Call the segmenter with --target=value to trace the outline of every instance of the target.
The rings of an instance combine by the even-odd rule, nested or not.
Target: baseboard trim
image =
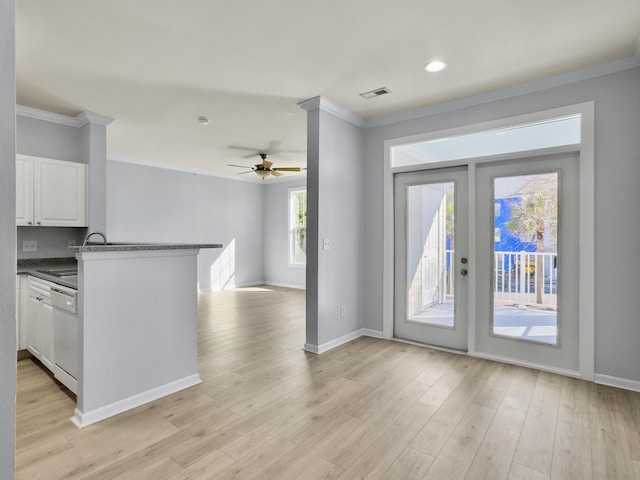
[[[306,286],[302,285],[290,284],[278,282],[265,281],[263,284],[267,285],[280,287],[287,288],[302,290],[306,290]]]
[[[304,349],[309,352],[317,354],[321,354],[338,347],[344,344],[354,340],[362,336],[362,328],[352,332],[330,341],[320,345],[316,345],[305,343]]]
[[[595,374],[594,379],[594,383],[628,390],[638,392],[640,392],[640,381],[637,381],[623,378],[600,374]]]
[[[228,285],[223,288],[212,288],[198,289],[198,293],[209,293],[230,290],[238,288],[242,288],[260,286],[262,285],[273,286],[288,288],[301,290],[305,290],[307,286],[303,286],[294,284],[288,284],[279,282],[263,281],[258,281],[254,282],[244,282],[244,283]]]
[[[316,354],[321,354],[364,336],[381,339],[383,338],[382,332],[376,330],[366,329],[362,328],[320,345],[316,345],[308,343],[305,343],[304,348],[305,351]]]
[[[115,402],[87,412],[81,412],[77,407],[74,411],[74,414],[71,420],[77,427],[82,428],[110,417],[152,401],[200,383],[202,383],[198,373],[186,377]]]
[[[362,331],[362,335],[370,337],[379,339],[383,339],[383,332],[381,331],[363,328]]]
[[[575,370],[559,368],[533,362],[525,361],[508,357],[480,352],[475,351],[466,353],[470,356],[499,362],[533,369],[547,372],[580,379],[583,378],[579,371]]]

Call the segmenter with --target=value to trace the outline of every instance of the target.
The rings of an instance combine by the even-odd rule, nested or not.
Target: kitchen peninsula
[[[78,288],[79,344],[77,405],[72,421],[82,427],[199,383],[197,358],[197,254],[201,248],[222,248],[220,244],[91,244],[74,247],[78,264]]]

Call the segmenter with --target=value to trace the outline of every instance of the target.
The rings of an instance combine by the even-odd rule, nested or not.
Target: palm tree
[[[511,217],[506,225],[508,230],[513,233],[531,237],[535,236],[537,254],[544,251],[544,244],[545,234],[550,233],[553,238],[557,238],[557,195],[547,190],[543,190],[521,197],[518,201],[511,203]],[[541,255],[536,255],[535,266],[535,282],[536,300],[537,304],[542,304],[543,282]],[[520,269],[526,266],[521,262]]]

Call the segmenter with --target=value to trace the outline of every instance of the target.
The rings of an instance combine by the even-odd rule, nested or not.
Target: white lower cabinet
[[[27,315],[28,319],[27,330],[27,349],[48,368],[53,371],[55,367],[54,356],[54,341],[53,318],[53,311],[51,303],[51,283],[33,277],[29,277],[29,288],[27,308]]]

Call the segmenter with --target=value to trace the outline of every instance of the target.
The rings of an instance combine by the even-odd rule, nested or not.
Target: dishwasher
[[[76,302],[77,290],[59,286],[51,287],[51,304],[53,308],[54,346],[55,377],[73,392],[77,394],[78,356],[78,324]]]

